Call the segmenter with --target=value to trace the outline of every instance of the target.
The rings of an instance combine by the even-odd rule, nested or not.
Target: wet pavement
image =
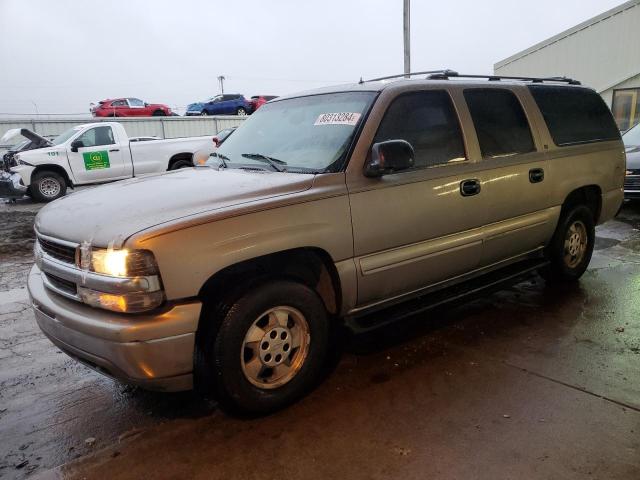
[[[30,223],[37,208],[24,202],[18,205],[0,205],[0,478],[276,478],[412,478],[639,479],[640,470],[640,205],[627,205],[616,220],[598,228],[596,249],[590,268],[577,286],[549,287],[536,277],[487,297],[449,309],[430,312],[372,334],[343,338],[327,380],[299,404],[263,419],[233,418],[191,393],[159,394],[119,385],[62,355],[37,329],[22,286],[31,262],[32,235]]]

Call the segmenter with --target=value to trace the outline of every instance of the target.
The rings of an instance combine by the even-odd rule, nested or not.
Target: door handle
[[[109,152],[118,152],[121,150],[117,149],[110,149]]]
[[[479,179],[469,179],[461,182],[460,185],[460,192],[462,196],[472,196],[480,193],[481,189],[481,185]]]
[[[544,170],[541,168],[534,168],[529,171],[529,181],[532,183],[538,183],[543,181],[544,179]]]

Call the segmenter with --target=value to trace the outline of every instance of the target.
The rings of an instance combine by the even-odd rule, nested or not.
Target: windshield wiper
[[[210,157],[214,157],[219,159],[219,167],[228,168],[227,165],[226,161],[227,161],[231,160],[226,156],[222,154],[215,152],[214,152],[210,154]]]
[[[281,160],[265,155],[258,153],[244,153],[240,156],[247,158],[253,159],[267,163],[275,170],[279,172],[283,172],[284,170],[281,165],[287,166],[287,163]]]

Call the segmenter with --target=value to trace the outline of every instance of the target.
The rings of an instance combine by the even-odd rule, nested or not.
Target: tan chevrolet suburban
[[[261,413],[271,411],[297,400],[317,382],[330,342],[330,328],[340,323],[371,328],[394,319],[396,313],[453,298],[535,267],[550,281],[576,281],[586,269],[594,246],[594,226],[612,218],[622,202],[625,167],[624,148],[611,114],[599,95],[569,78],[540,79],[468,76],[448,70],[385,78],[279,98],[257,110],[203,166],[128,180],[76,193],[45,206],[36,218],[36,264],[29,275],[28,286],[39,327],[61,350],[109,376],[150,389],[172,391],[196,388],[239,410]]]

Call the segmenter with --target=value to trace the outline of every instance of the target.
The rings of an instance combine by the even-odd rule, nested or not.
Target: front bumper
[[[187,116],[200,116],[202,113],[202,111],[188,111],[184,114]]]
[[[90,307],[56,294],[45,287],[40,269],[34,264],[28,278],[28,288],[37,323],[45,335],[56,345],[67,354],[96,370],[121,381],[153,390],[170,391],[190,390],[193,386],[193,356],[195,336],[202,304],[198,301],[173,305],[159,312],[141,315],[118,314]]]
[[[0,175],[0,198],[22,198],[27,192],[27,186],[25,186],[19,174],[2,172]]]

